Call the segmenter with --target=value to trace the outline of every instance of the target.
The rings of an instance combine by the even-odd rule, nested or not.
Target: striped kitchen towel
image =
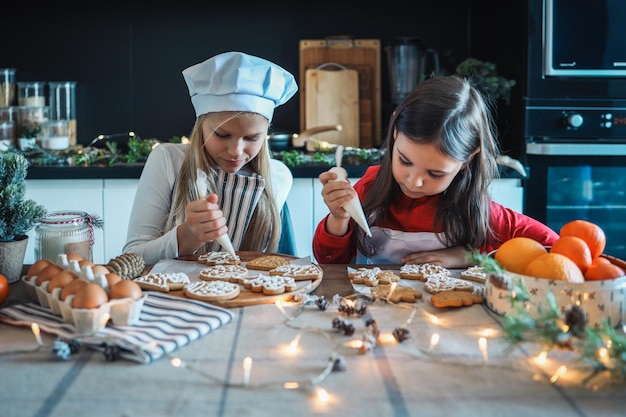
[[[184,346],[230,322],[235,315],[228,310],[200,301],[185,299],[151,291],[144,302],[138,322],[131,326],[107,326],[94,335],[79,335],[73,325],[64,321],[61,317],[53,314],[49,309],[33,303],[15,305],[0,309],[0,321],[13,325],[30,327],[34,321],[38,323],[42,331],[54,334],[66,340],[76,339],[83,345],[100,350],[112,344],[119,347],[119,357],[142,363],[149,363]]]

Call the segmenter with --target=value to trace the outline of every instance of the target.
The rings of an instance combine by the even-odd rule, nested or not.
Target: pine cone
[[[141,275],[145,268],[145,260],[138,253],[125,253],[110,260],[106,266],[108,269],[117,274],[124,279],[133,279]]]
[[[572,334],[579,337],[584,335],[585,329],[587,322],[587,316],[585,311],[581,306],[573,305],[566,311],[565,316],[565,321],[571,330]]]
[[[500,274],[491,273],[488,275],[488,279],[492,285],[496,288],[504,290],[510,290],[511,288],[511,283],[509,278],[505,276]]]

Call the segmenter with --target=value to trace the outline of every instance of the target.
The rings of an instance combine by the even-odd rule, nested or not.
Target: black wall
[[[304,39],[322,39],[329,36],[347,35],[362,39],[380,39],[383,47],[396,36],[417,36],[427,45],[439,51],[444,68],[452,72],[457,63],[470,56],[495,62],[501,75],[518,80],[511,107],[500,106],[499,115],[503,150],[516,157],[519,153],[523,142],[522,122],[524,65],[525,13],[524,2],[504,2],[493,0],[450,0],[402,2],[381,2],[376,8],[368,8],[361,1],[321,1],[307,3],[292,2],[284,5],[267,2],[202,2],[178,1],[166,6],[100,3],[62,8],[60,4],[35,6],[28,2],[14,3],[13,19],[3,18],[4,39],[0,56],[0,66],[17,68],[17,81],[77,81],[78,143],[86,144],[99,134],[133,130],[142,138],[167,139],[188,134],[193,124],[194,114],[181,73],[183,69],[218,53],[230,50],[239,50],[272,60],[297,75],[299,70],[299,40]],[[276,110],[273,122],[275,129],[299,132],[299,100],[297,96]],[[383,130],[390,110],[385,55],[381,50],[381,74]]]

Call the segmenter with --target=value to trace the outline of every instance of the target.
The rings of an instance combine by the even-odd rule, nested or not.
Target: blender
[[[428,76],[438,74],[440,70],[439,65],[439,55],[434,49],[424,46],[421,42],[420,38],[414,37],[397,37],[385,48],[387,55],[388,70],[390,86],[391,101],[394,106],[400,103],[413,89],[420,82]]]

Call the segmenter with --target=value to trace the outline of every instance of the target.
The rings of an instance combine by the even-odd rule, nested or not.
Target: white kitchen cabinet
[[[514,178],[504,178],[493,181],[490,186],[489,191],[493,200],[519,213],[523,213],[523,196],[524,190],[520,179]]]
[[[136,191],[139,179],[105,179],[103,193],[103,218],[105,219],[104,230],[104,254],[107,261],[121,254],[127,238],[128,225]]]
[[[93,260],[97,263],[104,263],[121,254],[126,240],[128,224],[139,179],[100,179],[42,180],[38,179],[26,181],[26,197],[44,205],[48,211],[81,211],[100,216],[104,221],[104,229],[94,229],[95,243],[93,249]],[[321,196],[321,182],[316,178],[294,178],[293,186],[287,198],[296,242],[296,254],[301,257],[310,256],[314,260],[312,252],[312,241],[314,232],[318,224],[329,212]],[[523,208],[523,188],[520,179],[506,178],[496,180],[490,188],[491,198],[510,208],[521,213]],[[29,242],[24,263],[31,264],[36,260],[34,251],[36,236],[35,229],[29,232]],[[359,178],[348,179],[354,184]]]
[[[318,224],[328,213],[328,209],[321,196],[322,185],[317,178],[295,178],[292,189],[287,199],[292,219],[296,241],[297,255],[301,257],[310,256],[314,260],[312,249],[312,238]],[[490,193],[493,199],[505,206],[521,213],[523,208],[523,188],[520,179],[509,178],[495,180],[490,187]],[[353,185],[359,178],[349,178]]]
[[[314,180],[310,178],[294,178],[292,187],[287,198],[287,202],[292,221],[292,225],[296,242],[296,252],[298,256],[306,256],[312,253],[311,245],[313,234],[312,224],[314,216],[313,213],[313,205],[314,199],[312,181]]]
[[[101,264],[106,263],[112,258],[121,254],[126,238],[127,228],[138,179],[103,179],[41,180],[26,180],[26,198],[31,199],[44,206],[48,212],[57,211],[79,211],[98,216],[104,220],[103,228],[94,228],[93,262]],[[36,231],[33,229],[29,234],[29,240],[25,260],[25,264],[32,264],[35,260]]]

